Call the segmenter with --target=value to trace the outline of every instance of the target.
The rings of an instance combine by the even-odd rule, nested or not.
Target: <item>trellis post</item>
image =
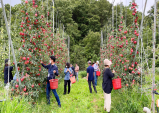
[[[156,10],[157,12],[156,7],[156,0],[154,0],[155,4],[154,2],[154,23],[153,36],[153,60],[152,69],[153,73],[152,86],[152,109],[153,113],[155,113],[155,101],[154,90],[155,86],[154,88],[155,82],[155,52],[156,38]]]

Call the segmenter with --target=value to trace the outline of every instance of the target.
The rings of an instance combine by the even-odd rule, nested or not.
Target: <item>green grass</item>
[[[62,107],[60,109],[58,106],[55,98],[52,92],[50,93],[51,97],[51,104],[49,105],[46,104],[46,94],[44,93],[41,94],[40,97],[35,105],[36,106],[31,106],[31,104],[30,104],[23,99],[19,102],[17,98],[12,101],[8,100],[8,101],[0,103],[0,108],[1,112],[6,113],[106,113],[104,110],[104,97],[102,87],[102,77],[99,77],[98,80],[97,91],[97,95],[94,91],[94,89],[92,94],[89,93],[89,89],[87,80],[83,78],[79,75],[79,81],[74,84],[72,84],[70,93],[71,94],[63,95],[64,86],[64,82],[62,79],[57,90],[57,92],[60,98]],[[151,98],[149,98],[144,92],[141,96],[140,90],[139,92],[138,87],[134,87],[133,89],[129,90],[123,88],[119,90],[113,90],[111,95],[112,99],[112,106],[111,113],[142,113],[142,110],[144,106],[150,107],[151,103]],[[7,109],[6,111],[4,110]]]

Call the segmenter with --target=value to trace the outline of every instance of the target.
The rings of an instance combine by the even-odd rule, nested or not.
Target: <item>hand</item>
[[[53,73],[56,73],[56,70],[54,70]]]
[[[43,63],[43,61],[40,61],[40,63]]]
[[[113,70],[112,73],[115,73],[115,70]]]
[[[57,76],[60,77],[60,75]]]
[[[69,70],[70,69],[67,69],[67,73]]]

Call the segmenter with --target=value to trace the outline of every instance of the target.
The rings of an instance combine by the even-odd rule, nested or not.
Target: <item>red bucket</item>
[[[121,83],[121,78],[116,78],[118,79],[113,79],[112,81],[114,90],[121,89],[122,88]]]
[[[50,85],[50,89],[57,89],[58,87],[58,79],[51,79],[50,81],[49,79]]]
[[[71,77],[70,76],[70,80],[72,84],[76,82],[75,76]]]
[[[96,71],[96,75],[99,76],[100,76],[100,71]]]

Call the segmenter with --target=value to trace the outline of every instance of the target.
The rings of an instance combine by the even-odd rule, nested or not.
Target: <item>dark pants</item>
[[[65,95],[67,90],[66,87],[68,84],[68,95],[70,92],[70,80],[64,80],[64,93]]]
[[[91,83],[92,81],[93,88],[94,86],[94,90],[97,94],[96,87],[94,81],[95,80],[89,81],[88,81],[90,93],[92,93]]]
[[[47,82],[46,92],[47,100],[47,104],[50,104],[50,89],[51,91],[50,87],[50,83],[48,82]],[[59,97],[56,91],[56,89],[52,89],[52,91],[55,97],[57,102],[58,102],[58,105],[61,105]]]

